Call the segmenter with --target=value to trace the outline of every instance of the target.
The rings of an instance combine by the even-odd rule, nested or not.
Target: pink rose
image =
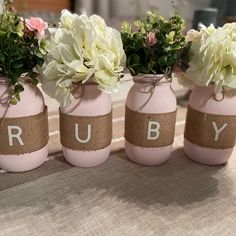
[[[45,31],[48,27],[48,24],[45,22],[40,18],[34,17],[30,17],[29,19],[25,19],[26,26],[29,31],[35,31],[36,33],[36,37],[39,39],[43,37],[44,37],[45,33]]]
[[[147,46],[153,46],[157,41],[156,37],[154,32],[149,32],[147,35],[147,42],[146,40]]]

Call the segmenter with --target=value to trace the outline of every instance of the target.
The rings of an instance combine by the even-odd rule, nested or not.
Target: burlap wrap
[[[60,110],[60,136],[61,144],[66,148],[74,150],[91,151],[102,149],[110,145],[112,140],[112,112],[105,115],[99,116],[74,116],[63,113]],[[83,143],[79,142],[76,138],[75,133],[76,124],[78,124],[79,129],[78,130],[79,134],[79,138],[83,140],[88,137],[88,125],[91,124],[91,138],[89,142]]]
[[[185,130],[184,135],[185,139],[193,143],[203,147],[218,149],[225,149],[234,147],[236,139],[236,116],[218,115],[204,113],[194,109],[190,105],[188,107]],[[216,132],[213,124],[214,121],[219,130],[224,124],[228,124],[219,134],[217,142],[216,140],[215,142]]]
[[[24,117],[14,118],[5,118],[0,126],[0,154],[5,155],[16,155],[34,152],[44,147],[47,143],[49,138],[48,133],[48,121],[47,108],[46,106],[43,112],[36,115]],[[13,128],[11,131],[13,135],[18,133],[20,131],[14,128],[16,126],[21,128],[22,132],[20,137],[23,142],[23,146],[16,137],[11,138],[13,144],[11,147],[8,134],[8,127],[13,126]]]
[[[175,125],[176,117],[176,111],[168,113],[158,114],[149,114],[137,112],[130,109],[126,106],[125,115],[125,137],[128,142],[134,145],[142,147],[151,148],[164,147],[172,144],[174,140]],[[148,140],[147,138],[149,121],[154,121],[160,123],[160,130],[159,128],[160,136],[155,140]]]

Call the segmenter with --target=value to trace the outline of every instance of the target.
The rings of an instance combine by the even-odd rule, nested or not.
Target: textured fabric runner
[[[236,153],[235,151],[227,165],[215,167],[200,165],[188,159],[182,149],[185,110],[178,108],[174,146],[170,159],[164,164],[158,167],[145,167],[130,162],[122,149],[112,154],[107,162],[95,168],[86,169],[73,167],[65,162],[61,154],[54,155],[46,163],[36,170],[20,174],[0,173],[0,235],[9,236],[25,236],[30,235],[50,236],[61,235],[66,236],[77,235],[81,236],[88,235],[117,236],[172,235],[182,236],[187,235],[202,236],[206,235],[223,236],[236,235]],[[122,117],[118,117],[118,113],[124,114],[124,110],[118,111],[114,109],[116,117],[113,121],[115,128],[115,136],[112,147],[117,148],[117,143],[123,147],[123,141],[119,132],[123,133]]]

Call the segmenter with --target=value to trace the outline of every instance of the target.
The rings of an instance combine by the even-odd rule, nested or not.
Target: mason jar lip
[[[145,85],[145,81],[148,86],[148,84],[153,85],[153,81],[156,79],[160,79],[160,84],[159,82],[158,86],[169,86],[171,84],[172,80],[168,75],[164,74],[138,74],[137,76],[133,76],[133,80],[134,84],[141,84]]]
[[[87,82],[83,83],[80,81],[76,82],[74,82],[72,83],[76,85],[87,86],[98,86],[98,84],[94,82]]]
[[[18,83],[19,82],[24,85],[27,84],[33,84],[29,81],[29,77],[24,77],[20,76],[18,79]],[[0,80],[1,84],[2,84],[10,86],[12,85],[11,81],[8,79],[6,78],[8,77],[0,76]],[[37,86],[38,85],[34,86],[37,87]]]
[[[18,80],[26,80],[30,78],[28,77],[20,76],[19,75]],[[0,80],[10,81],[9,80],[6,76],[0,76]]]
[[[2,76],[0,76],[0,81],[1,85],[5,85],[3,86],[9,85],[9,82],[6,77]]]
[[[157,74],[159,73],[156,74],[152,73],[146,73],[148,74],[144,73],[140,73],[134,76],[136,76],[142,75],[143,76],[165,76],[163,75],[169,76],[167,74],[161,73]]]

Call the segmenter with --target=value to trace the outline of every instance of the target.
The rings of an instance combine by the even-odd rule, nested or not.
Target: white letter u
[[[75,136],[78,142],[82,143],[86,143],[90,141],[91,137],[91,133],[92,127],[91,129],[91,124],[88,124],[87,133],[87,138],[83,139],[82,140],[79,136],[79,125],[77,124],[75,124]]]

